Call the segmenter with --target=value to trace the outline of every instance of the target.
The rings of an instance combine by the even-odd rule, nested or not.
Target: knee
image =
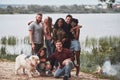
[[[41,69],[45,69],[45,63],[41,63],[40,66]]]
[[[74,68],[74,65],[72,61],[70,61],[68,65],[69,67]]]
[[[73,62],[71,61],[67,64],[69,65],[73,65]]]
[[[54,74],[55,79],[56,78],[59,78],[60,77],[60,73],[56,71]]]
[[[46,66],[46,70],[50,70],[51,68],[51,67],[48,63]]]

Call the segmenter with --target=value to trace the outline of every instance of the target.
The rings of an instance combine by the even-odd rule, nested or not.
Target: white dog
[[[36,67],[39,62],[39,57],[36,55],[31,55],[28,59],[27,56],[28,55],[22,54],[16,57],[15,66],[15,74],[18,74],[18,71],[21,67],[23,70],[24,75],[25,73],[25,68],[27,71],[27,73],[29,77],[32,77],[32,73],[36,71]]]

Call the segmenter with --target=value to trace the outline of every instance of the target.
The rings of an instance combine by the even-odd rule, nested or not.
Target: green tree
[[[13,14],[13,7],[9,5],[7,7],[7,13],[12,14]]]
[[[2,37],[1,40],[1,44],[6,45],[7,43],[7,38],[6,37]]]
[[[114,2],[115,4],[115,0],[98,0],[101,2],[105,2],[106,3],[108,8],[112,8],[113,4]]]
[[[49,6],[42,6],[42,9],[40,9],[44,12],[50,12],[50,13],[55,11]]]
[[[0,50],[0,54],[2,55],[6,55],[6,47],[4,47],[2,46]]]
[[[16,37],[12,36],[10,37],[8,37],[8,45],[12,45],[12,46],[16,45],[17,41]]]

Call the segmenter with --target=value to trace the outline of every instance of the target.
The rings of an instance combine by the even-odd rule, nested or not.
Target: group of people
[[[33,53],[34,54],[38,55],[38,56],[40,59],[40,64],[38,64],[37,69],[40,73],[48,71],[51,72],[55,69],[54,77],[58,78],[59,77],[62,75],[64,75],[63,79],[65,80],[69,80],[68,79],[71,75],[70,73],[73,68],[76,67],[76,76],[80,75],[79,74],[80,68],[80,51],[81,51],[79,39],[80,31],[81,26],[79,25],[78,24],[78,19],[72,17],[72,15],[68,14],[65,19],[65,20],[62,18],[58,18],[53,26],[52,22],[52,18],[50,17],[49,16],[44,19],[44,21],[42,21],[42,13],[38,13],[36,16],[36,20],[28,23],[29,27],[29,33],[30,41]],[[76,63],[75,63],[74,59],[75,60],[76,58]],[[45,41],[45,46],[44,44]],[[49,64],[48,62],[49,60]]]

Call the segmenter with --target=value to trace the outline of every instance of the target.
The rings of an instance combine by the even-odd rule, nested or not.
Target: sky
[[[0,4],[34,4],[47,5],[65,5],[78,4],[94,4],[98,3],[98,0],[0,0]]]
[[[69,5],[78,4],[76,5],[85,4],[99,4],[100,3],[99,0],[0,0],[0,4],[33,4],[46,5]],[[120,3],[120,0],[116,0],[119,1]]]

